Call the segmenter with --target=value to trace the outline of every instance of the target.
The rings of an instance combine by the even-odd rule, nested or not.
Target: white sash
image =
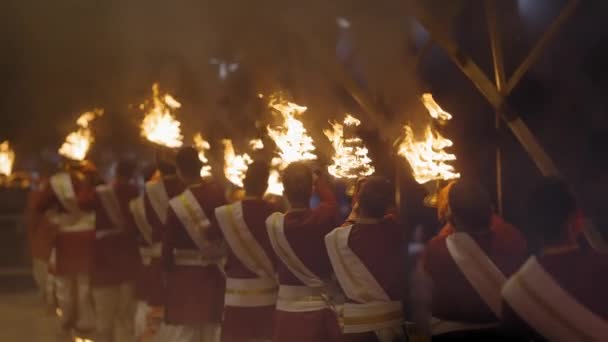
[[[195,266],[204,267],[212,265],[216,265],[222,268],[224,259],[223,256],[218,255],[210,257],[203,254],[200,250],[184,249],[173,249],[173,258],[175,265],[180,266]]]
[[[151,245],[154,243],[152,239],[152,228],[147,220],[145,213],[144,198],[141,196],[130,201],[129,206],[135,222],[138,229],[147,243]]]
[[[96,187],[96,191],[98,194],[104,208],[114,227],[122,229],[124,226],[124,220],[123,215],[121,211],[119,202],[115,192],[112,186],[106,185],[100,185]]]
[[[401,326],[404,321],[401,302],[392,300],[357,255],[348,247],[348,239],[353,226],[337,228],[325,236],[325,243],[332,266],[339,282],[347,297],[352,300],[359,303],[348,303],[344,304],[342,312],[343,332],[348,333],[358,333],[372,331],[377,331],[379,336],[383,334],[394,335],[382,330]],[[399,333],[400,329],[396,329],[393,333]]]
[[[229,246],[241,263],[249,270],[261,278],[266,278],[273,279],[275,275],[274,269],[271,261],[262,247],[255,238],[244,220],[242,202],[240,201],[233,204],[226,205],[215,209],[215,213],[218,223]]]
[[[579,302],[561,287],[533,256],[529,259],[515,275],[509,279],[502,291],[502,295],[514,311],[533,328],[549,340],[554,341],[608,341],[608,322],[595,314]],[[584,281],[592,281],[590,278]]]
[[[82,213],[78,214],[70,215],[73,219],[72,223],[64,224],[59,226],[59,233],[71,233],[91,231],[95,229],[95,212],[88,212],[86,213]]]
[[[267,218],[266,225],[272,247],[277,255],[295,276],[306,285],[310,287],[324,287],[324,282],[310,270],[305,265],[296,254],[289,243],[285,235],[284,228],[284,219],[285,215],[281,213],[275,213]]]
[[[225,301],[225,306],[242,307],[274,306],[277,299],[277,293],[278,287],[276,283],[273,279],[263,278],[244,279],[236,278],[227,278],[226,282]]]
[[[145,183],[145,192],[147,195],[152,207],[157,215],[162,224],[165,224],[167,219],[167,212],[169,204],[169,200],[167,192],[165,186],[163,179],[156,181],[149,181]]]
[[[209,219],[197,200],[189,189],[180,194],[169,201],[169,204],[173,209],[181,223],[183,224],[189,236],[201,251],[206,250],[211,244],[206,238],[207,231],[211,224]]]
[[[79,211],[76,197],[72,181],[70,174],[65,172],[61,172],[54,175],[50,178],[50,185],[59,201],[66,210],[70,212],[77,212]]]
[[[457,232],[447,237],[446,242],[448,250],[454,261],[472,286],[497,317],[501,317],[501,298],[500,291],[506,280],[505,276],[472,238],[467,233],[461,232]]]
[[[291,312],[307,312],[323,310],[329,307],[328,303],[324,297],[324,289],[320,287],[297,286],[279,285],[278,298],[276,304],[276,309],[280,311]]]

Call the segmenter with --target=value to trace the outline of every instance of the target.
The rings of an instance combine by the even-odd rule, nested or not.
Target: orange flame
[[[158,83],[154,83],[152,87],[153,95],[151,108],[149,109],[141,123],[141,134],[148,140],[154,143],[168,147],[173,148],[181,147],[183,143],[183,136],[181,135],[180,122],[176,120],[172,113],[175,110],[181,107],[181,104],[170,95],[166,94],[161,97]],[[144,109],[147,104],[142,104],[139,108]]]
[[[243,180],[249,164],[251,164],[253,161],[249,155],[244,153],[245,154],[236,155],[231,139],[223,139],[222,142],[224,146],[224,172],[225,176],[230,182],[239,187],[243,187]]]
[[[254,150],[259,150],[264,149],[264,145],[262,140],[260,139],[253,139],[249,141],[249,146]]]
[[[83,113],[77,120],[78,129],[67,136],[65,141],[58,151],[59,154],[67,158],[74,160],[81,161],[85,159],[87,154],[94,139],[88,124],[97,117],[103,115],[103,110],[99,109],[95,109],[92,111]]]
[[[266,192],[266,193],[276,195],[282,195],[284,191],[284,187],[280,179],[280,175],[279,171],[275,169],[271,169],[269,175],[268,184],[268,188]]]
[[[404,128],[404,137],[398,149],[398,154],[406,158],[412,169],[414,178],[418,183],[423,184],[435,180],[447,180],[460,178],[460,174],[448,162],[456,160],[456,156],[443,150],[452,146],[454,142],[445,138],[431,126],[429,123],[425,129],[424,140],[416,141],[412,128],[406,124]],[[442,120],[449,120],[452,116],[439,107],[439,106],[432,98],[431,94],[424,94],[422,100],[423,103],[432,118]]]
[[[206,151],[210,149],[210,145],[208,141],[204,140],[201,134],[197,133],[193,138],[194,144],[198,151],[198,158],[203,164],[200,171],[200,176],[204,178],[205,177],[211,177],[211,167],[208,163],[208,160],[206,156]]]
[[[363,144],[362,140],[358,137],[345,137],[344,131],[344,127],[357,127],[362,123],[348,113],[342,123],[331,123],[333,129],[328,129],[324,130],[324,134],[328,137],[334,147],[335,153],[333,157],[333,164],[328,167],[328,172],[333,176],[339,178],[347,178],[352,179],[364,176],[370,176],[375,172],[375,168],[371,165],[372,161],[368,156],[368,150]]]
[[[14,150],[10,146],[9,141],[5,141],[0,144],[0,175],[9,176],[11,175],[15,158],[15,154]]]

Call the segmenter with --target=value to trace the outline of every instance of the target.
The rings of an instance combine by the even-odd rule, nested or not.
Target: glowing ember
[[[13,173],[12,172],[15,156],[15,153],[10,146],[9,141],[5,141],[0,144],[0,175],[9,176]]]
[[[251,164],[253,161],[248,154],[244,154],[236,155],[231,139],[223,139],[222,142],[224,146],[224,172],[225,176],[230,182],[239,187],[243,187],[243,180],[249,164]]]
[[[281,160],[280,168],[282,169],[292,162],[304,160],[314,160],[318,157],[314,154],[315,147],[312,139],[308,134],[301,121],[295,118],[305,112],[307,108],[290,102],[285,101],[275,96],[270,101],[269,106],[282,115],[283,125],[279,125],[273,127],[269,125],[267,128],[269,136],[273,139],[279,150],[278,154]]]
[[[250,139],[249,146],[254,150],[259,150],[264,149],[264,145],[262,140],[260,139],[252,139],[251,141]]]
[[[94,139],[88,124],[97,117],[102,115],[103,111],[99,109],[92,110],[94,111],[83,113],[77,120],[78,129],[67,136],[65,141],[58,151],[59,154],[67,158],[74,160],[81,161],[85,159],[89,149]]]
[[[448,121],[452,119],[452,115],[444,110],[437,104],[433,98],[432,94],[426,93],[422,95],[421,99],[425,107],[428,111],[431,117],[437,120]]]
[[[211,149],[210,148],[210,143],[203,139],[201,134],[197,133],[193,138],[194,144],[198,151],[198,155],[199,159],[203,164],[200,171],[200,177],[211,177],[211,167],[208,163],[208,160],[205,154],[207,150]]]
[[[412,169],[414,178],[418,183],[423,184],[435,180],[447,180],[459,178],[460,174],[448,162],[456,160],[456,156],[443,150],[453,145],[451,140],[445,138],[429,124],[425,129],[424,140],[420,141],[416,141],[413,131],[411,127],[407,125],[404,127],[405,133],[404,138],[399,147],[398,154],[406,158]],[[429,94],[424,95],[428,95],[426,102],[423,96],[423,103],[432,117],[442,119],[451,118],[450,114],[444,111],[434,102]]]
[[[363,144],[362,140],[348,132],[345,135],[345,127],[355,128],[361,124],[359,120],[348,114],[347,114],[342,124],[338,123],[332,123],[332,129],[328,129],[324,130],[324,134],[328,137],[334,147],[335,153],[333,157],[333,164],[328,167],[328,172],[333,176],[339,178],[350,178],[352,179],[364,176],[370,176],[375,172],[375,168],[371,164],[372,160],[368,156],[368,150]]]
[[[146,114],[141,124],[141,134],[148,140],[154,143],[172,148],[182,147],[183,136],[181,135],[180,122],[175,119],[172,112],[177,109],[182,105],[169,94],[162,96],[160,95],[158,83],[155,83],[152,88],[153,95],[151,107]],[[144,109],[147,104],[142,104],[139,108]]]

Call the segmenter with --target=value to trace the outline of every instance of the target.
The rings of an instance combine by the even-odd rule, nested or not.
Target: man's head
[[[133,178],[135,171],[136,167],[136,163],[132,160],[126,159],[118,162],[116,166],[116,178],[124,181],[128,181]]]
[[[262,161],[254,161],[248,168],[243,182],[245,191],[248,196],[262,197],[266,191],[268,186],[269,170],[268,164]]]
[[[448,197],[449,213],[450,220],[457,231],[478,231],[485,230],[490,228],[492,212],[492,207],[489,195],[481,185],[476,182],[465,180],[459,180],[453,184],[449,191]]]
[[[202,164],[198,157],[198,151],[194,148],[190,146],[186,147],[183,147],[178,150],[176,157],[177,174],[182,180],[186,182],[196,180],[200,178],[200,171]]]
[[[176,155],[174,150],[168,148],[160,147],[156,150],[155,158],[158,170],[160,171],[163,176],[172,175],[176,174],[176,167],[175,163]]]
[[[374,176],[368,178],[362,186],[359,195],[359,213],[362,218],[369,218],[380,219],[384,217],[391,206],[394,202],[394,188],[388,179],[378,176]]]
[[[571,225],[575,223],[576,219],[577,204],[566,183],[556,178],[546,178],[538,184],[532,192],[527,203],[529,231],[534,232],[540,243],[544,244],[557,242],[561,239],[565,238]]]
[[[288,165],[288,166],[284,171],[282,176],[284,187],[284,193],[291,206],[301,206],[308,205],[313,189],[313,176],[312,171],[309,166],[302,162],[295,162]]]

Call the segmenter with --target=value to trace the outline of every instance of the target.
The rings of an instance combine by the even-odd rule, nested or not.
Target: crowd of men
[[[94,168],[88,163],[67,164],[66,169],[50,177],[45,186],[33,193],[27,210],[35,277],[49,305],[56,311],[63,332],[74,332],[98,342],[121,341],[249,342],[378,341],[434,340],[441,341],[499,341],[503,340],[608,341],[608,255],[598,247],[601,235],[584,234],[576,202],[566,185],[557,179],[545,179],[531,194],[527,219],[533,233],[525,235],[494,213],[489,195],[475,181],[463,179],[451,184],[439,194],[439,219],[446,224],[419,254],[410,254],[405,246],[415,235],[399,222],[394,205],[393,185],[384,177],[374,176],[358,182],[351,214],[346,222],[340,222],[336,197],[327,177],[303,163],[292,163],[281,174],[289,210],[282,212],[264,198],[270,169],[266,163],[256,160],[248,168],[244,182],[244,197],[229,204],[223,186],[209,178],[201,179],[197,150],[187,146],[174,153],[158,153],[155,173],[149,172],[142,195],[134,184],[135,163],[119,162],[113,182],[101,184]],[[320,205],[310,208],[313,192],[320,198]]]

